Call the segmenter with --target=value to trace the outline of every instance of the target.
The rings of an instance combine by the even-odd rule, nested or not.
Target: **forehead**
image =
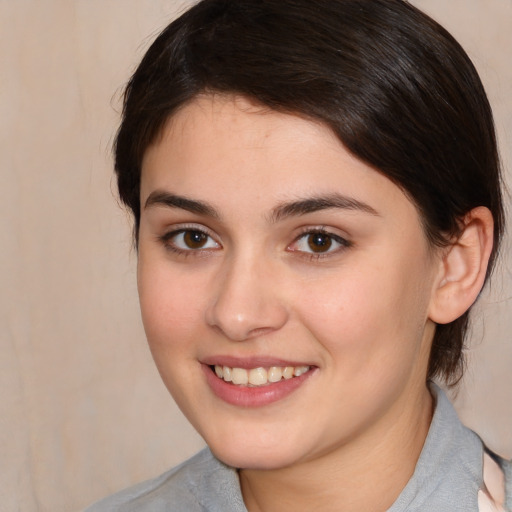
[[[222,158],[235,157],[252,152],[262,155],[265,150],[279,151],[289,157],[306,151],[320,145],[338,152],[341,144],[329,127],[319,121],[307,120],[300,116],[278,112],[245,97],[237,95],[208,94],[199,96],[181,108],[169,119],[156,142],[149,147],[144,156],[143,169],[157,146],[167,145],[177,159],[187,155],[199,158],[207,153],[217,155]],[[307,140],[313,143],[304,145]]]
[[[349,153],[330,129],[324,124],[297,116],[274,111],[238,96],[202,96],[185,106],[170,119],[159,138],[145,153],[142,170],[141,196],[142,203],[157,188],[177,194],[196,197],[236,212],[236,208],[245,209],[249,206],[257,210],[273,208],[277,202],[313,195],[341,194],[371,205],[376,210],[398,205],[408,215],[416,213],[414,207],[399,188],[383,175]]]

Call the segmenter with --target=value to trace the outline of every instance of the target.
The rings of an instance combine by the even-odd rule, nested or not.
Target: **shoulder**
[[[140,512],[157,512],[180,511],[195,512],[225,510],[226,503],[230,504],[230,510],[238,512],[245,512],[242,499],[236,470],[225,465],[215,458],[207,447],[187,461],[154,479],[138,484],[106,498],[88,508],[85,512]]]

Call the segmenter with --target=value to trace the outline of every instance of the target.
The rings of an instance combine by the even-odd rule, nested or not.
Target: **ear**
[[[477,298],[484,284],[489,258],[492,250],[494,225],[492,214],[486,207],[477,207],[469,212],[462,221],[463,230],[459,237],[446,248],[442,250],[442,257],[439,263],[439,271],[435,283],[429,311],[429,318],[436,323],[445,324],[455,320],[471,307]]]

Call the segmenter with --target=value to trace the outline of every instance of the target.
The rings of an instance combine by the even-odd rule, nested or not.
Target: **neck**
[[[275,470],[240,470],[240,479],[243,496],[249,512],[278,512],[320,510],[324,512],[358,512],[362,510],[385,511],[392,505],[411,477],[425,441],[432,417],[432,399],[425,385],[415,396],[407,398],[405,403],[397,404],[397,410],[391,411],[374,427],[358,437],[332,450],[313,459],[303,461],[292,466]]]

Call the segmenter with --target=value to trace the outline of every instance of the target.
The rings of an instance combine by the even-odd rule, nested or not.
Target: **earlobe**
[[[436,323],[445,324],[453,321],[469,309],[477,298],[484,284],[489,260],[493,244],[493,230],[494,226],[492,214],[486,207],[477,207],[469,212],[463,219],[463,230],[459,237],[449,246],[445,248],[439,263],[439,272],[433,292],[429,313],[429,318]]]

